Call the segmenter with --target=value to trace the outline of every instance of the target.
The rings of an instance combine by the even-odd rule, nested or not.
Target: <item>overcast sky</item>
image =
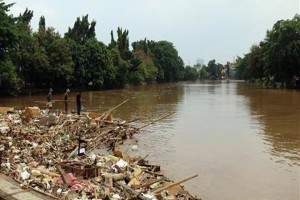
[[[165,40],[172,42],[186,65],[191,65],[195,64],[197,59],[204,59],[205,64],[210,60],[215,59],[219,63],[224,64],[228,61],[232,61],[237,55],[242,56],[247,53],[253,44],[257,44],[265,38],[266,31],[271,28],[275,22],[281,19],[291,19],[300,11],[299,0],[84,0],[13,0],[5,0],[4,2],[8,3],[15,2],[16,4],[11,8],[11,12],[16,16],[27,8],[34,11],[34,17],[31,23],[34,31],[37,29],[40,16],[45,16],[47,26],[53,27],[63,36],[70,26],[72,28],[76,18],[88,14],[90,21],[94,20],[97,22],[96,29],[96,38],[106,44],[110,43],[110,30],[116,31],[118,27],[129,30],[129,37],[130,43],[145,38],[156,41]]]

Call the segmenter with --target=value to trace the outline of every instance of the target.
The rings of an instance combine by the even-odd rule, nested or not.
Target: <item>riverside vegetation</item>
[[[38,31],[33,31],[30,24],[33,16],[33,11],[27,9],[16,18],[8,13],[13,4],[6,4],[0,1],[0,94],[12,94],[16,95],[28,87],[33,88],[83,88],[90,90],[124,88],[127,84],[138,85],[144,83],[152,83],[173,82],[185,80],[206,79],[219,79],[223,77],[247,80],[274,87],[300,88],[300,16],[296,14],[293,19],[276,21],[272,29],[267,31],[265,39],[258,44],[251,47],[250,52],[236,59],[236,68],[232,69],[229,62],[223,65],[213,60],[209,61],[207,66],[185,66],[174,45],[168,41],[156,41],[145,39],[131,43],[132,50],[129,49],[129,31],[118,27],[117,36],[115,40],[113,31],[111,31],[111,42],[107,45],[97,39],[95,31],[96,21],[89,21],[88,15],[77,18],[73,26],[62,36],[52,27],[47,27],[45,16],[40,16]],[[233,70],[236,73],[228,73]]]
[[[39,26],[37,31],[33,31],[30,24],[33,15],[33,11],[27,9],[17,17],[8,14],[9,9],[14,5],[0,2],[0,89],[6,93],[17,94],[26,87],[41,88],[81,87],[86,87],[91,90],[122,88],[127,84],[137,85],[142,83],[167,82],[197,79],[197,70],[190,67],[185,69],[183,62],[173,44],[168,41],[155,41],[146,39],[138,41],[132,43],[132,50],[129,49],[129,31],[121,28],[117,28],[117,37],[115,41],[113,31],[111,31],[111,42],[107,45],[97,39],[95,31],[96,21],[89,22],[88,15],[77,18],[73,26],[62,36],[52,27],[47,27],[45,17],[40,16]]]

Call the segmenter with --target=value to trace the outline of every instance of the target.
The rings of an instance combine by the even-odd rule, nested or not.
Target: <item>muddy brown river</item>
[[[129,154],[148,155],[151,163],[160,165],[164,173],[173,180],[179,180],[195,174],[200,175],[184,184],[187,190],[205,200],[254,200],[300,200],[300,90],[283,90],[265,89],[248,85],[242,82],[231,81],[203,82],[199,81],[173,84],[153,85],[140,86],[119,90],[83,92],[82,97],[85,109],[103,112],[117,105],[125,100],[130,98],[128,102],[113,111],[113,117],[128,120],[142,118],[134,124],[141,126],[172,112],[175,114],[144,128],[136,137],[138,141],[138,149],[133,151],[131,147],[133,141],[124,144],[121,148]],[[0,106],[14,106],[18,108],[37,105],[42,108],[46,105],[35,101],[45,101],[47,94],[13,98],[0,98]],[[53,92],[54,99],[62,99],[63,93]],[[63,109],[63,103],[54,103],[54,109]],[[71,91],[69,99],[75,99],[76,93]],[[75,102],[71,102],[69,106],[71,110],[75,110]]]

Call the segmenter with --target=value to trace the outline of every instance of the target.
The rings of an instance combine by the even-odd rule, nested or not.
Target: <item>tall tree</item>
[[[73,73],[73,63],[70,49],[67,40],[59,37],[52,41],[46,49],[45,47],[49,60],[48,82],[50,87],[52,85],[56,87],[62,86],[66,86],[65,87],[69,86],[71,77]],[[51,30],[48,29],[47,31]]]
[[[249,53],[242,58],[238,58],[237,72],[236,74],[238,78],[242,78],[248,80],[253,80],[260,81],[264,84],[279,87],[300,87],[300,30],[300,16],[296,15],[292,20],[280,20],[276,22],[271,30],[267,32],[265,40],[258,45],[252,46]]]
[[[127,83],[128,79],[128,70],[129,66],[128,62],[122,59],[120,53],[119,49],[117,47],[113,47],[115,48],[110,49],[110,53],[112,60],[112,74],[114,74],[114,79],[110,79],[107,85],[109,89],[110,88],[124,88]]]
[[[266,75],[273,77],[275,82],[280,82],[285,85],[290,86],[293,84],[293,78],[296,76],[300,77],[300,15],[296,15],[292,20],[281,20],[275,23],[272,30],[268,31],[265,41],[266,48],[265,57],[266,71],[265,69]]]
[[[198,76],[198,72],[197,72],[196,68],[190,66],[186,66],[185,69],[185,73],[184,80],[197,80]]]
[[[71,29],[70,27],[67,33],[65,33],[65,37],[68,41],[70,47],[72,59],[74,64],[74,71],[72,81],[73,86],[79,87],[86,86],[87,84],[85,77],[86,70],[86,66],[81,64],[81,63],[85,62],[86,58],[86,54],[84,51],[86,48],[86,43],[90,40],[96,41],[95,35],[96,36],[95,30],[96,22],[96,21],[89,22],[88,15],[84,15],[80,20],[79,16]]]
[[[123,65],[118,67],[114,67],[116,71],[117,75],[119,70],[125,72],[125,70],[128,77],[120,79],[121,81],[117,81],[123,85],[124,81],[129,81],[129,83],[138,84],[144,81],[145,80],[143,75],[139,69],[140,65],[142,62],[139,57],[134,57],[133,53],[129,50],[129,36],[128,38],[129,31],[125,29],[124,32],[122,28],[118,27],[117,32],[117,41],[114,40],[113,32],[111,32],[111,44],[110,42],[109,46],[111,49],[113,54],[114,60],[116,59],[119,61],[115,62]]]
[[[217,62],[213,59],[214,60],[210,60],[208,63],[207,67],[207,71],[209,75],[209,78],[214,80],[216,79],[220,79],[221,77],[221,73],[222,65],[219,63],[215,63]]]
[[[18,30],[18,44],[15,49],[12,53],[13,57],[12,58],[20,77],[22,78],[24,86],[30,85],[32,84],[34,68],[34,62],[36,54],[35,55],[36,49],[36,42],[34,38],[32,36],[32,31],[30,25],[31,20],[33,16],[33,11],[26,9],[23,14],[20,14],[16,22],[16,26]]]
[[[0,90],[5,93],[16,92],[20,89],[20,80],[16,72],[16,69],[12,62],[11,55],[12,51],[14,50],[17,45],[18,39],[18,30],[15,24],[15,20],[12,16],[7,14],[10,8],[14,4],[5,4],[4,2],[0,2]]]
[[[137,67],[136,72],[134,72],[135,76],[139,77],[140,82],[144,82],[144,81],[148,83],[152,83],[157,80],[156,79],[158,71],[157,67],[154,64],[154,60],[153,62],[154,56],[150,51],[149,47],[148,47],[146,38],[143,40],[137,41],[132,43],[134,57],[139,59],[140,60],[140,64]]]
[[[65,33],[65,37],[71,39],[72,39],[78,44],[83,44],[89,39],[94,39],[96,35],[95,32],[96,21],[94,21],[94,20],[90,23],[88,19],[88,15],[86,15],[81,17],[81,19],[78,17],[74,24],[73,28],[69,28],[67,33]]]
[[[50,27],[46,27],[45,17],[44,19],[43,15],[40,19],[38,32],[34,35],[37,41],[36,48],[34,63],[35,64],[33,70],[34,70],[35,78],[34,82],[39,85],[45,87],[50,87],[67,86],[70,84],[70,80],[73,73],[73,64],[71,52],[69,44],[66,39],[62,38],[58,32],[56,32],[54,28]]]
[[[84,68],[84,82],[86,85],[90,85],[93,89],[101,89],[105,88],[106,85],[109,80],[114,78],[112,72],[112,61],[109,52],[108,48],[101,42],[99,42],[95,39],[91,39],[86,41],[85,45],[83,47],[83,54],[80,63]]]
[[[13,51],[12,50],[15,46],[17,43],[18,39],[18,35],[17,28],[15,24],[15,20],[13,17],[13,16],[7,14],[7,11],[8,13],[10,7],[14,5],[12,4],[5,4],[4,2],[0,2],[0,50],[0,59],[2,59],[7,58],[8,54],[9,51]]]
[[[109,45],[110,48],[117,47],[120,53],[120,55],[123,60],[127,60],[130,61],[133,57],[132,53],[129,49],[129,35],[128,37],[129,31],[125,29],[124,32],[122,28],[118,27],[117,32],[117,41],[114,40],[113,30],[112,32],[111,30],[111,42]]]
[[[167,41],[161,41],[157,42],[149,41],[148,43],[148,47],[149,47],[154,56],[154,62],[158,69],[157,77],[157,81],[162,82],[171,82],[183,80],[184,76],[184,64],[182,60],[179,56],[177,51],[172,43]]]

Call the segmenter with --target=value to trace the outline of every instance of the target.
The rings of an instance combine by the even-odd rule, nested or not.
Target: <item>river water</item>
[[[140,133],[135,136],[138,141],[138,149],[134,151],[130,148],[133,143],[126,143],[120,148],[130,154],[147,155],[151,163],[160,165],[164,173],[173,180],[179,180],[195,174],[200,175],[184,184],[187,190],[205,200],[223,199],[228,200],[251,200],[255,199],[264,200],[300,200],[300,192],[300,90],[282,90],[264,89],[250,86],[242,82],[230,81],[218,81],[216,82],[190,82],[171,84],[138,86],[120,90],[83,92],[84,106],[86,110],[105,111],[128,99],[129,101],[113,111],[113,116],[126,120],[142,118],[134,124],[140,126],[151,122],[173,112],[173,114],[142,129]],[[35,101],[46,101],[46,94],[13,98],[0,98],[0,106],[12,106],[21,107],[38,105],[42,108],[46,105]],[[63,103],[54,103],[54,109],[63,109]],[[53,91],[54,99],[62,99],[62,94],[57,94]],[[75,102],[71,102],[69,107],[75,111]],[[76,94],[71,91],[70,99],[75,99]]]

